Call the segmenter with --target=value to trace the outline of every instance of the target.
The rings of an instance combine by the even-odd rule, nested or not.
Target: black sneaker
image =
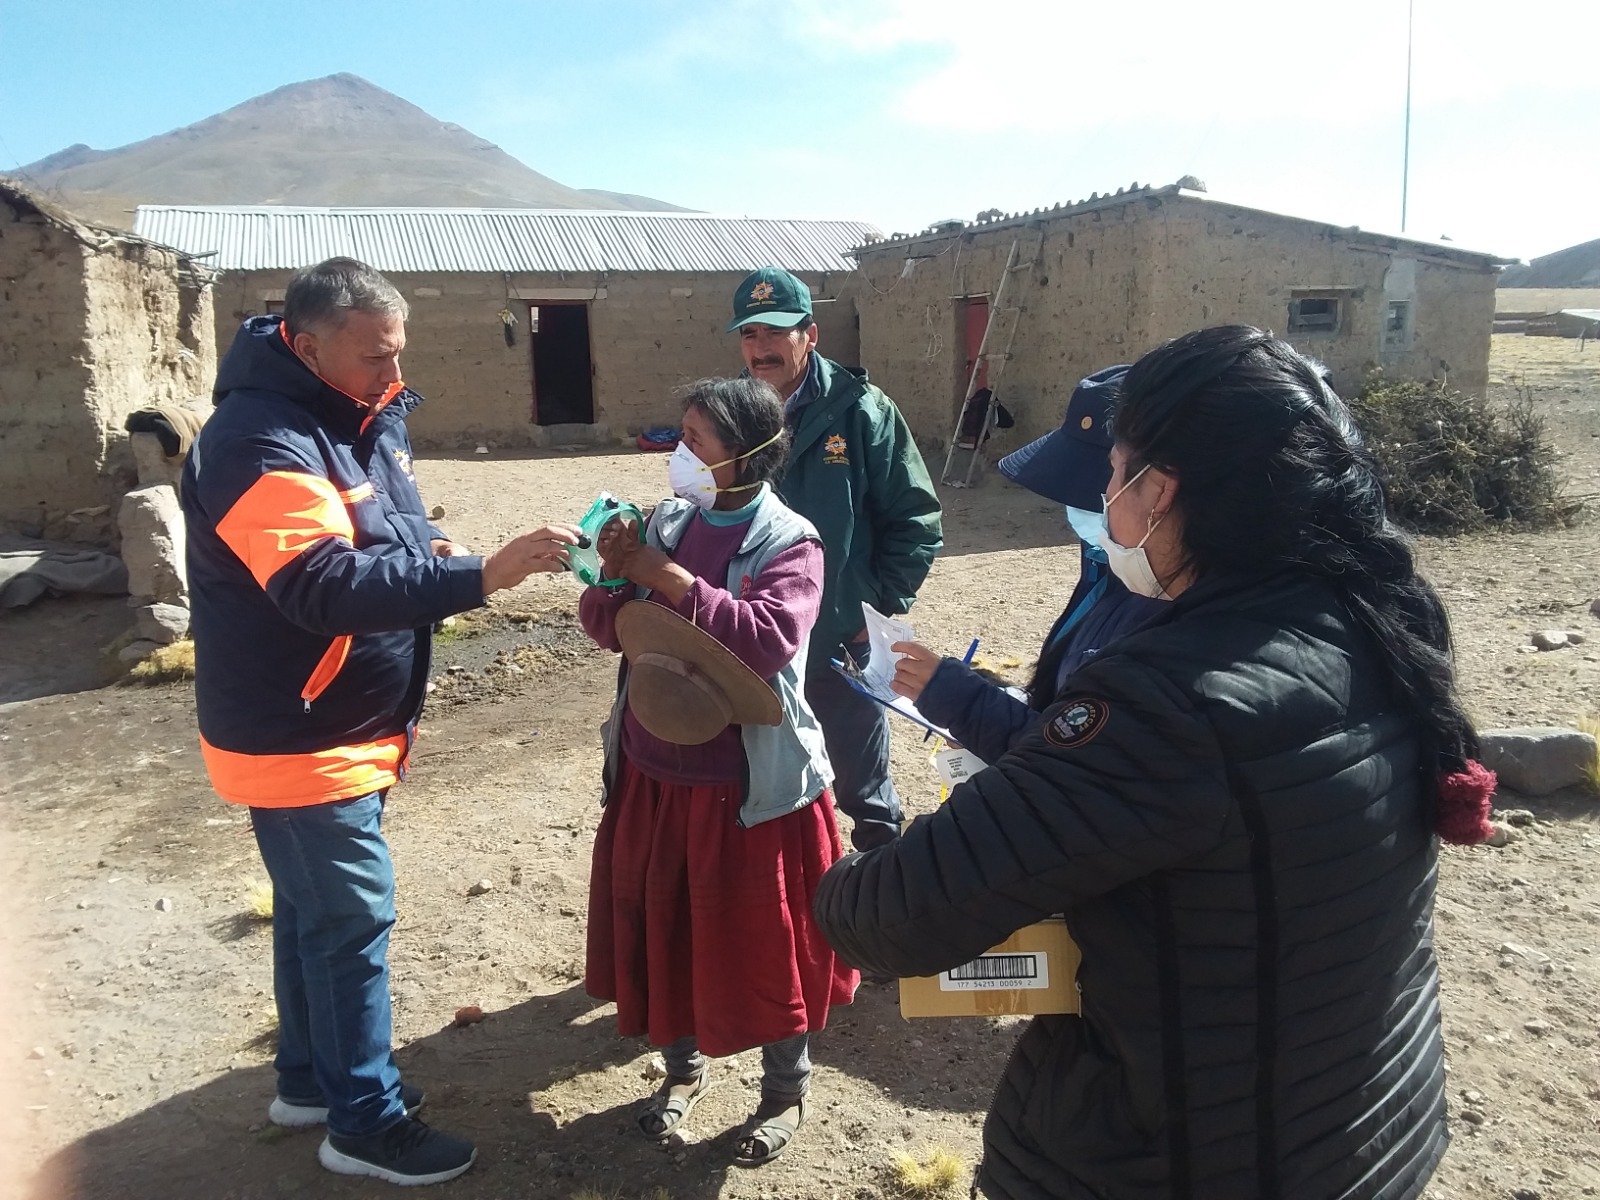
[[[300,1100],[288,1099],[278,1095],[269,1107],[268,1118],[273,1124],[287,1128],[304,1128],[327,1123],[328,1109],[320,1098]],[[401,1096],[406,1116],[413,1116],[425,1102],[425,1094],[421,1088],[402,1084]]]
[[[321,1144],[318,1155],[321,1165],[335,1173],[371,1177],[402,1186],[433,1184],[456,1178],[466,1172],[475,1161],[476,1150],[472,1143],[432,1129],[417,1118],[404,1117],[380,1133],[362,1138],[344,1138],[330,1133]]]

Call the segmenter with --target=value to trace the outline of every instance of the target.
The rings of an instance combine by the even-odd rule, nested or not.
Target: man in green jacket
[[[889,733],[884,709],[852,690],[828,664],[846,651],[864,665],[868,652],[861,603],[890,615],[908,612],[942,542],[941,505],[906,422],[890,398],[866,380],[866,371],[847,369],[815,352],[818,338],[808,286],[787,271],[768,266],[747,277],[735,291],[729,332],[738,332],[748,373],[772,385],[783,399],[792,440],[789,461],[779,487],[784,502],[815,524],[826,548],[822,608],[808,647],[806,695],[822,726],[835,777],[834,802],[853,820],[852,842],[857,849],[868,849],[898,837],[903,813],[888,770]]]

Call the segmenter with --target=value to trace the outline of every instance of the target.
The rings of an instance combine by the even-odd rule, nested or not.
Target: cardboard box
[[[1080,998],[1076,986],[1076,975],[1081,956],[1061,917],[1056,917],[1022,929],[974,961],[930,977],[900,979],[900,1008],[903,1018],[1059,1014],[1080,1012]]]

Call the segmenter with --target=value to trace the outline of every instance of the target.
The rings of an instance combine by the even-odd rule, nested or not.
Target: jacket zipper
[[[303,687],[301,694],[306,715],[311,712],[311,705],[331,684],[342,668],[348,656],[353,639],[352,635],[341,635],[334,638]]]

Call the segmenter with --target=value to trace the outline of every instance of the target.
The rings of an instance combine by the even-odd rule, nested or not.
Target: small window
[[[280,299],[268,299],[264,301],[264,312],[269,315],[274,314],[281,314],[284,310],[284,300]]]
[[[1340,297],[1330,296],[1307,296],[1290,299],[1287,330],[1291,334],[1320,333],[1337,333],[1342,326],[1342,301]]]
[[[1411,315],[1412,303],[1408,301],[1391,301],[1387,302],[1384,336],[1384,349],[1404,349],[1409,347],[1411,340]]]

